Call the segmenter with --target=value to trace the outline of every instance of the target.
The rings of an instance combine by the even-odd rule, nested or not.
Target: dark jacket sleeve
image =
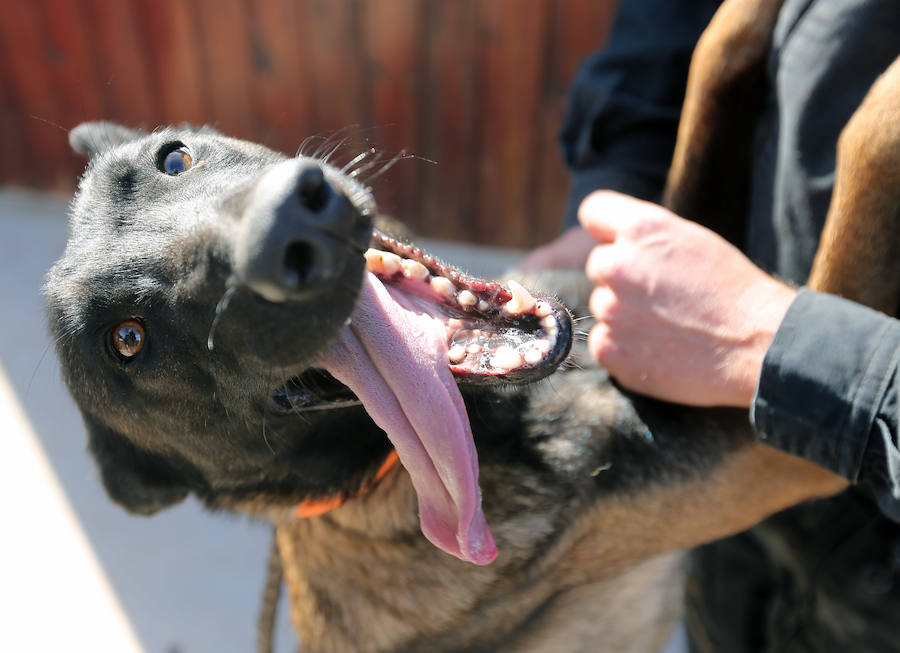
[[[758,437],[771,445],[814,462],[871,491],[884,514],[900,522],[900,454],[898,432],[900,413],[898,366],[900,359],[900,321],[843,299],[802,289],[793,303],[766,353],[751,415]]]
[[[716,0],[621,0],[606,49],[583,61],[573,83],[561,136],[564,158],[572,173],[572,187],[565,220],[565,227],[577,225],[577,208],[586,195],[596,189],[612,189],[652,201],[659,201],[672,156],[691,54],[700,35],[720,3]]]

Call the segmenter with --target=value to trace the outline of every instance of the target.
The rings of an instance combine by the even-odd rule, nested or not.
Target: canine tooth
[[[402,259],[397,255],[391,252],[382,252],[382,259],[384,266],[385,273],[391,275],[395,274],[400,270]]]
[[[402,259],[401,265],[403,272],[403,274],[406,278],[424,280],[429,276],[429,271],[425,266],[417,261],[409,259]]]
[[[472,292],[468,290],[462,290],[457,297],[457,302],[462,306],[466,307],[470,307],[476,304],[478,300],[476,296]]]
[[[387,276],[395,274],[401,268],[401,258],[393,253],[371,248],[366,251],[364,255],[366,259],[366,268],[370,271],[376,274],[382,274]]]
[[[546,329],[558,328],[557,326],[557,322],[554,316],[551,315],[544,317],[541,323]]]
[[[536,301],[529,291],[516,281],[511,279],[508,284],[512,299],[507,302],[504,306],[504,310],[513,315],[518,315],[530,311],[535,305]]]
[[[459,363],[465,358],[466,354],[466,348],[461,345],[455,345],[449,349],[448,353],[448,357],[451,363]]]
[[[489,361],[492,367],[510,370],[517,369],[522,366],[523,362],[522,356],[514,349],[505,345],[497,348]]]
[[[525,363],[532,365],[536,364],[542,360],[544,355],[536,348],[531,348],[523,356]]]
[[[476,354],[482,352],[482,346],[477,343],[471,343],[465,347],[466,352],[472,354]]]
[[[552,347],[552,343],[547,340],[538,340],[532,345],[535,349],[543,354],[548,353]]]
[[[552,315],[552,307],[547,303],[543,301],[537,301],[535,308],[535,313],[537,317],[545,318],[546,317]]]
[[[453,283],[445,277],[441,276],[435,276],[430,281],[431,287],[438,293],[445,296],[451,296],[455,290]]]
[[[383,271],[383,261],[382,256],[383,252],[369,248],[364,254],[366,261],[366,269],[374,273],[379,273]]]

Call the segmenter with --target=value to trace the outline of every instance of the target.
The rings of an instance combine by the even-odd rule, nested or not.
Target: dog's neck
[[[355,651],[369,652],[466,650],[503,651],[555,651],[577,649],[579,641],[596,651],[658,651],[680,608],[680,567],[677,556],[656,557],[622,574],[620,569],[597,569],[586,560],[597,558],[596,541],[573,533],[547,544],[540,561],[533,560],[534,542],[547,541],[556,526],[543,516],[492,520],[495,535],[502,544],[500,557],[490,566],[479,567],[453,558],[430,545],[419,532],[415,495],[407,474],[398,467],[372,491],[321,517],[282,522],[276,531],[289,592],[292,621],[301,635],[304,652]],[[483,483],[492,483],[490,470],[482,468]],[[577,578],[570,572],[578,567]]]

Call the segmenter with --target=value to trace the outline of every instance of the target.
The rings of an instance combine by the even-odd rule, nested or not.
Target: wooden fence
[[[67,150],[66,130],[84,120],[103,118],[149,128],[172,122],[210,123],[230,135],[256,140],[293,154],[306,135],[329,136],[339,129],[351,138],[335,156],[344,162],[371,145],[388,155],[404,150],[418,157],[403,160],[373,183],[381,208],[404,220],[422,235],[512,246],[532,246],[555,234],[568,188],[556,141],[568,85],[581,57],[602,45],[616,0],[11,0],[0,13],[0,182],[70,192],[84,163]]]

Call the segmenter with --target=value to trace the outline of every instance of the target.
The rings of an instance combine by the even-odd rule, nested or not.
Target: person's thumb
[[[652,204],[614,191],[604,190],[593,192],[584,199],[579,207],[578,214],[580,223],[599,243],[604,244],[615,242],[622,230],[645,213],[647,206],[656,207]]]

